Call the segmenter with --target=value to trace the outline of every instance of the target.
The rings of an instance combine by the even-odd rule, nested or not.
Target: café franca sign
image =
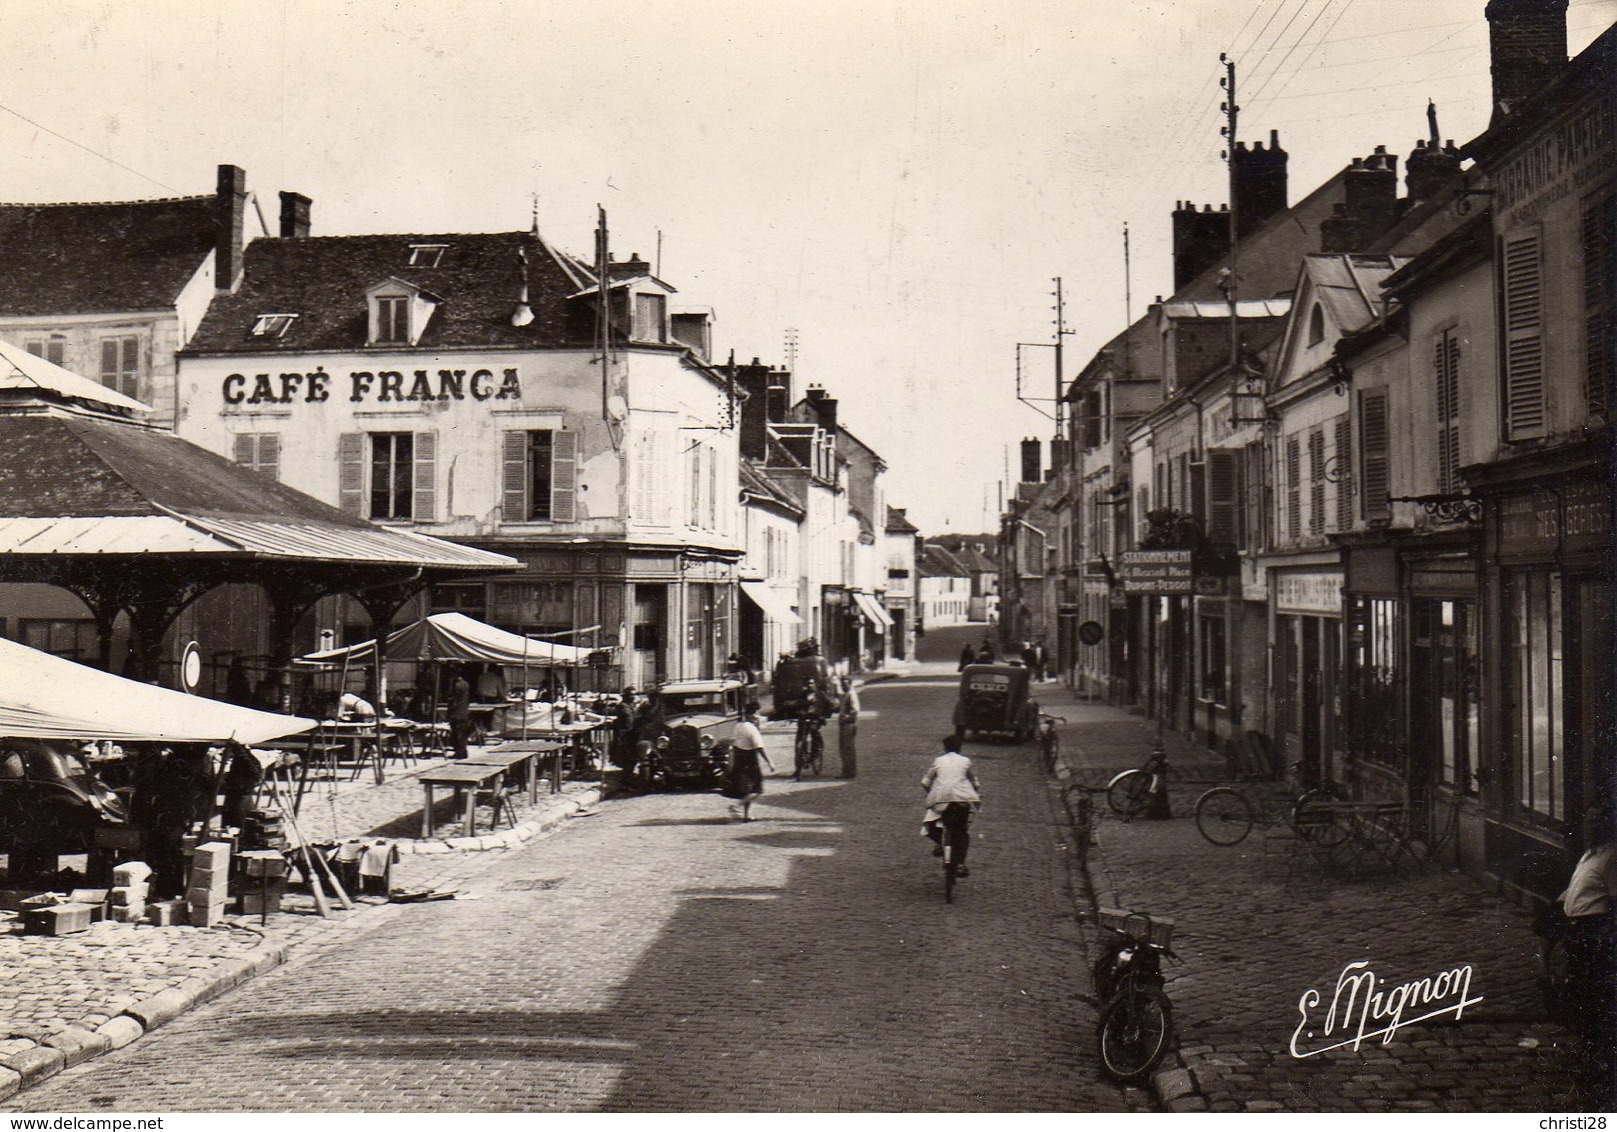
[[[521,401],[522,391],[518,369],[466,369],[350,371],[340,376],[318,367],[313,371],[251,374],[231,373],[221,383],[222,399],[227,406],[287,405],[296,402],[319,404],[337,397],[352,403],[410,403],[464,401]]]

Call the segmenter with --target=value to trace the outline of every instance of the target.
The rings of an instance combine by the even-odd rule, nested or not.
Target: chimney
[[[608,267],[609,278],[614,280],[651,275],[651,265],[645,261],[636,252],[631,254],[628,260],[610,263]]]
[[[1287,153],[1280,147],[1277,130],[1271,130],[1268,148],[1259,140],[1249,148],[1243,142],[1237,142],[1234,149],[1235,202],[1239,238],[1244,238],[1273,216],[1287,208]]]
[[[216,241],[215,268],[216,288],[221,291],[234,291],[241,273],[244,243],[244,229],[247,195],[245,171],[233,165],[219,165],[217,172],[216,194],[214,206]]]
[[[1050,446],[1050,456],[1051,466],[1045,475],[1045,480],[1052,480],[1068,466],[1070,459],[1070,441],[1065,438],[1059,437],[1051,439]]]
[[[767,420],[773,423],[785,423],[789,421],[792,402],[791,389],[791,372],[787,370],[771,370],[766,400]],[[752,363],[755,367],[761,363],[755,356]]]
[[[1563,70],[1567,62],[1566,14],[1569,0],[1489,0],[1484,13],[1489,25],[1493,104],[1493,123],[1544,87]]]
[[[298,193],[282,190],[280,194],[280,224],[279,233],[282,238],[306,237],[310,235],[310,217],[312,202],[308,197]]]
[[[1178,291],[1229,252],[1229,215],[1227,205],[1214,212],[1211,205],[1204,205],[1199,212],[1191,201],[1178,202],[1172,215],[1173,236],[1174,290]]]
[[[837,425],[837,399],[829,397],[823,387],[815,385],[806,389],[805,396],[816,414],[821,427],[834,431]]]
[[[1369,158],[1355,157],[1343,177],[1344,202],[1336,206],[1335,214],[1321,223],[1320,251],[1328,253],[1344,253],[1362,251],[1389,229],[1397,215],[1397,191],[1396,156],[1387,154],[1384,146],[1378,146]]]
[[[1026,438],[1021,441],[1021,483],[1038,483],[1041,479],[1041,442],[1036,438]]]
[[[772,371],[755,359],[751,365],[733,366],[735,385],[746,396],[741,408],[739,441],[741,456],[761,461],[767,458],[767,444],[768,406]]]

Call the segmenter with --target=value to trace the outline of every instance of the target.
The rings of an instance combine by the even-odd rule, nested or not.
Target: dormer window
[[[374,341],[381,343],[406,343],[410,341],[409,297],[401,295],[381,295],[375,299],[376,321]]]
[[[435,268],[439,266],[448,245],[438,244],[411,244],[409,250],[408,266],[420,268]]]
[[[1317,303],[1312,308],[1309,317],[1308,346],[1318,345],[1323,340],[1325,335],[1323,311],[1321,305]]]
[[[667,295],[652,293],[638,293],[633,296],[634,312],[633,340],[645,342],[668,342]]]
[[[257,337],[280,338],[284,335],[298,316],[295,314],[275,313],[259,315],[252,329],[252,335]]]

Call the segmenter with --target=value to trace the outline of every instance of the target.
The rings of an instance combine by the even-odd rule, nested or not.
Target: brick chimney
[[[1191,201],[1179,201],[1172,215],[1174,290],[1179,290],[1229,252],[1229,215],[1227,205],[1214,212],[1211,205],[1204,205],[1199,212]]]
[[[1065,438],[1060,437],[1051,439],[1050,446],[1050,456],[1051,466],[1047,471],[1045,479],[1052,480],[1064,470],[1069,465],[1071,457],[1071,443]]]
[[[1026,438],[1021,441],[1021,483],[1037,483],[1041,481],[1041,441],[1036,438]]]
[[[625,261],[609,263],[608,268],[609,278],[614,280],[651,275],[651,265],[635,252]]]
[[[1429,138],[1416,141],[1414,150],[1406,160],[1406,177],[1407,195],[1412,200],[1429,200],[1442,191],[1447,184],[1459,175],[1461,167],[1461,156],[1451,139],[1446,146],[1440,140],[1435,104],[1429,101],[1427,112],[1429,127]]]
[[[829,397],[822,386],[810,386],[805,392],[805,397],[817,415],[820,425],[827,430],[834,430],[837,425],[837,399]]]
[[[310,219],[312,203],[308,197],[298,193],[282,190],[280,194],[280,222],[279,233],[282,238],[306,237],[310,235],[311,223]]]
[[[1320,251],[1328,253],[1342,253],[1362,251],[1389,228],[1397,216],[1397,156],[1387,154],[1384,146],[1378,146],[1369,158],[1355,157],[1343,176],[1344,202],[1336,206],[1335,214],[1321,223]]]
[[[1540,90],[1563,70],[1568,60],[1566,22],[1568,0],[1489,0],[1484,13],[1489,24],[1493,104],[1493,122],[1513,111],[1520,103]]]
[[[1237,142],[1234,149],[1235,202],[1239,238],[1244,238],[1273,216],[1287,208],[1287,153],[1280,147],[1277,130],[1271,130],[1268,148],[1262,141],[1255,142],[1249,149],[1244,142]]]
[[[741,406],[741,422],[739,438],[741,456],[763,461],[767,456],[767,428],[769,421],[768,407],[770,387],[774,372],[755,357],[750,365],[734,366],[734,379],[737,387],[746,397]]]
[[[241,274],[244,243],[245,212],[248,197],[245,172],[235,165],[219,165],[217,171],[216,193],[214,205],[216,238],[215,253],[216,288],[221,291],[234,291]]]
[[[766,400],[767,420],[772,423],[785,423],[789,421],[792,402],[792,387],[791,372],[787,370],[773,370],[770,374]],[[755,357],[753,365],[759,364]]]

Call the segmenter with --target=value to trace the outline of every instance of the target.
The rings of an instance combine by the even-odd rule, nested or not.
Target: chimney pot
[[[282,190],[279,195],[281,204],[279,233],[282,238],[308,237],[310,233],[311,225],[310,218],[312,203],[308,197],[298,193]]]
[[[215,284],[217,290],[234,291],[242,268],[247,193],[245,172],[237,166],[222,163],[217,170],[214,210],[216,226],[215,249]]]

